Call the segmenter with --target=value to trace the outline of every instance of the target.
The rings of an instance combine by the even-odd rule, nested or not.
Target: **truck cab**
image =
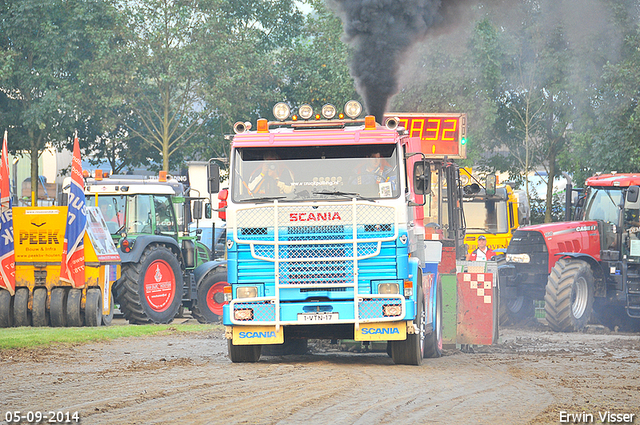
[[[280,121],[259,120],[256,131],[248,131],[243,123],[237,124],[230,157],[230,190],[226,200],[228,279],[230,285],[223,316],[232,362],[258,361],[263,345],[285,344],[295,340],[316,339],[353,339],[361,341],[389,341],[390,353],[396,363],[419,364],[422,358],[441,354],[441,299],[434,275],[424,275],[424,193],[429,193],[432,164],[421,157],[419,141],[398,130],[396,120],[382,127],[371,116],[364,119],[301,119],[288,111]]]

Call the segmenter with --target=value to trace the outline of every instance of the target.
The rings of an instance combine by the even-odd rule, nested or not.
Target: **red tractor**
[[[583,329],[593,316],[611,329],[640,330],[640,174],[610,174],[592,177],[586,180],[586,190],[576,206],[575,217],[581,221],[571,221],[522,227],[515,232],[507,251],[507,264],[512,267],[513,275],[501,288],[501,301],[511,317],[517,320],[533,316],[533,299],[544,299],[546,319],[551,328],[556,331],[571,331]],[[568,197],[571,191],[568,187]]]

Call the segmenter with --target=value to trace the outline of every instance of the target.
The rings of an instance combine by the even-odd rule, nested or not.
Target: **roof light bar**
[[[291,112],[289,107],[286,103],[282,102],[278,102],[273,108],[273,114],[276,119],[280,121],[283,121],[289,118]]]

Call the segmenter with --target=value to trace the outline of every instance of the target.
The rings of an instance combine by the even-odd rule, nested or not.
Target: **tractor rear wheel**
[[[578,331],[583,329],[588,323],[592,313],[594,298],[594,278],[590,265],[581,260],[571,259],[560,259],[552,269],[546,286],[545,301],[545,307],[546,319],[552,330],[563,332]]]
[[[435,313],[432,324],[433,328],[432,332],[426,336],[424,344],[424,358],[437,358],[442,356],[443,341],[442,340],[442,324],[443,308],[442,289],[442,285],[438,284],[437,287]]]
[[[183,278],[180,264],[174,253],[167,247],[163,245],[150,245],[144,251],[138,263],[130,263],[122,265],[122,277],[117,283],[118,304],[125,317],[130,323],[139,324],[152,322],[157,323],[169,323],[173,320],[182,304]]]
[[[49,325],[49,321],[46,308],[47,296],[47,289],[42,287],[34,288],[33,296],[32,319],[32,323],[34,327],[44,327]]]
[[[13,306],[14,326],[17,327],[30,326],[31,324],[28,306],[29,296],[29,289],[25,287],[18,287],[15,292]]]
[[[214,323],[219,321],[223,313],[224,295],[223,291],[224,287],[228,285],[226,281],[227,275],[227,271],[225,267],[219,267],[208,274],[203,278],[198,287],[197,294],[198,296],[196,305],[192,310],[192,315],[201,323]]]
[[[66,303],[67,321],[67,326],[72,327],[83,327],[83,319],[81,309],[82,290],[75,288],[71,288],[68,294]]]
[[[232,340],[228,340],[228,351],[230,359],[233,363],[237,363],[250,362],[248,363],[258,362],[261,355],[262,345],[234,345]]]
[[[420,366],[425,355],[425,341],[426,325],[425,298],[421,286],[418,285],[416,294],[417,300],[416,319],[417,333],[413,334],[407,334],[405,340],[401,341],[391,341],[391,350],[392,358],[395,364],[415,365]],[[421,282],[421,276],[418,281]]]
[[[102,301],[100,289],[96,288],[89,288],[86,293],[85,314],[85,322],[86,326],[94,327],[101,326],[102,322]]]
[[[0,328],[9,327],[13,326],[13,298],[7,289],[0,289]]]

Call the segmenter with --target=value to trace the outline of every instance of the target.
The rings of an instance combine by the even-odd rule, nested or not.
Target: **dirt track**
[[[395,366],[385,353],[353,353],[311,346],[312,353],[303,356],[263,357],[258,364],[232,364],[227,357],[222,328],[208,333],[131,338],[71,347],[0,352],[0,421],[5,420],[5,411],[78,411],[84,424],[235,424],[239,423],[264,424],[353,424],[427,424],[561,424],[560,412],[593,414],[594,423],[601,423],[597,413],[606,411],[635,414],[633,423],[640,424],[640,337],[636,334],[554,334],[539,327],[525,329],[508,328],[501,330],[501,342],[498,346],[477,348],[474,353],[463,353],[455,349],[445,350],[445,357],[425,361],[421,367]]]

